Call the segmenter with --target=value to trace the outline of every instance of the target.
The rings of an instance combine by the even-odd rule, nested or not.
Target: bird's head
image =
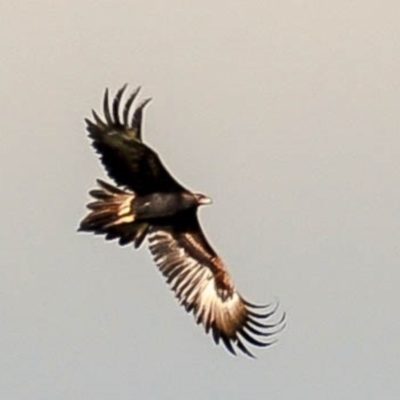
[[[207,205],[212,203],[212,199],[202,194],[195,194],[195,198],[199,206],[202,205]]]

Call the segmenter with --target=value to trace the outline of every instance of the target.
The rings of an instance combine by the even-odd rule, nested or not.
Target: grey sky
[[[0,247],[0,399],[36,399],[221,399],[394,400],[400,397],[400,324],[398,316],[400,199],[399,176],[400,30],[398,1],[159,1],[42,1],[0,2],[0,49],[1,168]],[[277,346],[257,352],[258,361],[232,357],[210,340],[177,303],[145,250],[136,252],[75,231],[96,177],[106,177],[86,138],[83,121],[92,108],[99,108],[105,86],[114,91],[124,83],[143,86],[142,96],[154,97],[146,113],[145,139],[159,151],[172,173],[188,186],[212,197],[215,204],[200,211],[203,228],[228,266],[241,293],[255,302],[267,302],[277,296],[288,313],[288,325]]]

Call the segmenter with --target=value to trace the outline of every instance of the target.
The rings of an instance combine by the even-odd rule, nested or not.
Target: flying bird
[[[237,291],[224,263],[211,246],[203,233],[197,215],[199,206],[208,204],[212,201],[203,194],[194,193],[183,186],[167,171],[157,153],[142,141],[142,122],[143,110],[151,99],[146,99],[132,110],[132,106],[139,92],[140,86],[122,103],[122,98],[128,85],[124,85],[116,94],[111,104],[107,88],[103,102],[103,118],[92,110],[92,119],[86,119],[88,135],[108,174],[117,186],[98,179],[98,187],[88,192],[93,199],[87,206],[89,213],[80,223],[79,230],[104,235],[107,240],[117,239],[120,245],[132,244],[138,249],[146,238],[153,259],[182,306],[195,317],[196,322],[202,325],[207,333],[211,333],[216,344],[223,342],[228,351],[235,355],[238,349],[250,357],[254,357],[248,345],[266,347],[276,342],[276,335],[285,327],[285,314],[277,318],[277,304],[262,306],[247,301]]]

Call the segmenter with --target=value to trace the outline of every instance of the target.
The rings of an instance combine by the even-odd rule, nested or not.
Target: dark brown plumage
[[[90,212],[81,222],[79,230],[104,235],[107,240],[117,239],[121,245],[132,243],[137,249],[147,237],[154,260],[181,304],[194,315],[197,322],[203,325],[207,333],[211,332],[216,343],[222,342],[231,353],[236,354],[236,348],[253,357],[247,345],[266,347],[275,342],[274,336],[284,328],[285,314],[276,319],[277,306],[258,306],[244,300],[237,291],[222,261],[209,244],[201,229],[197,216],[198,206],[211,202],[206,196],[190,192],[174,179],[164,167],[158,155],[142,141],[142,111],[150,99],[145,100],[135,109],[130,117],[132,105],[140,90],[133,91],[122,108],[121,101],[126,85],[117,92],[110,109],[107,89],[105,93],[103,108],[104,120],[93,110],[93,120],[86,119],[89,136],[108,174],[122,189],[98,179],[99,188],[89,192],[95,200],[87,206]],[[263,322],[272,318],[271,324]]]

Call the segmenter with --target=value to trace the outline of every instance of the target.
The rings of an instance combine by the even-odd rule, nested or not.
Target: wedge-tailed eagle
[[[114,180],[118,187],[98,179],[98,187],[89,192],[94,201],[88,204],[89,213],[80,224],[79,230],[104,235],[107,240],[118,239],[120,245],[133,244],[136,249],[147,239],[150,251],[158,267],[178,299],[188,312],[192,312],[198,324],[202,324],[207,333],[211,332],[216,343],[222,342],[231,353],[236,354],[237,349],[252,357],[247,344],[265,347],[275,342],[276,335],[285,326],[285,314],[277,318],[277,305],[259,306],[246,301],[236,289],[224,263],[210,245],[201,228],[197,215],[198,207],[210,203],[210,199],[202,194],[193,193],[177,182],[165,168],[156,152],[144,143],[142,137],[142,113],[150,99],[146,99],[131,112],[132,105],[139,92],[140,87],[128,97],[123,105],[121,101],[127,85],[119,90],[110,105],[108,90],[105,91],[103,106],[104,118],[92,110],[92,119],[85,119],[89,136],[110,178]]]

